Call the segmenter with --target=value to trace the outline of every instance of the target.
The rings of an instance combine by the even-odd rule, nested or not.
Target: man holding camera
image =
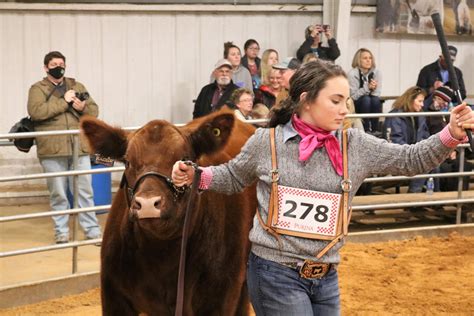
[[[79,120],[81,116],[86,114],[98,117],[98,107],[94,100],[90,97],[85,87],[74,79],[64,77],[66,57],[56,50],[47,54],[44,58],[44,70],[47,76],[30,87],[28,98],[28,112],[35,126],[35,131],[74,130],[79,128]],[[50,136],[36,137],[37,155],[45,173],[73,170],[73,135],[61,135],[59,136]],[[50,196],[50,205],[52,211],[66,210],[70,208],[68,197],[68,190],[72,195],[72,177],[55,177],[46,179]],[[91,174],[78,176],[78,203],[81,208],[94,206],[91,179]],[[94,212],[79,213],[79,222],[84,231],[86,238],[91,239],[101,238],[101,230]],[[53,216],[55,227],[55,243],[67,243],[69,239],[69,215]],[[87,145],[85,141],[81,141],[79,151],[78,170],[87,170],[91,168]]]
[[[300,47],[297,52],[297,57],[301,62],[306,55],[312,53],[318,58],[325,60],[329,60],[334,62],[340,55],[340,51],[337,44],[335,38],[333,38],[331,30],[330,25],[321,25],[317,24],[308,26],[305,31],[305,40]],[[323,47],[321,37],[323,33],[324,33],[328,41],[328,47]]]

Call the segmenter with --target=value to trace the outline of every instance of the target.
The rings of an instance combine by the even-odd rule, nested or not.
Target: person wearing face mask
[[[220,108],[228,102],[234,90],[240,88],[232,82],[232,64],[226,59],[220,59],[215,65],[212,76],[215,80],[202,88],[198,96],[194,105],[193,119],[206,115]]]
[[[94,100],[90,97],[84,85],[72,78],[65,78],[66,60],[64,55],[57,51],[52,51],[44,56],[44,70],[47,76],[30,87],[27,106],[29,114],[35,125],[35,131],[74,130],[79,129],[79,119],[84,115],[98,116],[98,107]],[[73,170],[73,135],[62,135],[60,136],[52,136],[36,137],[37,155],[45,173]],[[55,177],[47,179],[47,184],[50,195],[50,205],[52,211],[68,210],[71,206],[67,198],[68,192],[72,193],[72,177]],[[91,178],[91,174],[78,176],[78,206],[82,208],[94,206]],[[94,212],[78,213],[79,223],[84,231],[87,240],[101,238],[101,230]],[[67,243],[69,239],[69,228],[68,221],[69,215],[53,216],[56,243]],[[81,141],[79,151],[78,170],[86,170],[91,168],[88,149],[85,141]]]

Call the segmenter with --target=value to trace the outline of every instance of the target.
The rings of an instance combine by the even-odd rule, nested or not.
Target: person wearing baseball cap
[[[282,101],[288,97],[289,86],[289,82],[296,70],[300,68],[301,62],[297,58],[291,57],[286,57],[284,60],[276,64],[272,65],[272,68],[280,70],[281,74],[281,84],[283,88],[281,92],[277,96],[274,106],[278,107]]]
[[[425,109],[429,112],[449,111],[450,106],[451,102],[455,101],[455,96],[453,90],[448,86],[441,86],[434,90],[432,96],[426,100]],[[426,121],[430,135],[436,134],[440,131],[446,126],[448,121],[447,117],[441,116],[427,116]]]
[[[442,100],[443,101],[447,103],[448,103],[452,102],[455,98],[455,96],[453,90],[448,86],[439,86],[433,93],[433,98],[435,98],[440,101]]]
[[[216,79],[211,83],[203,87],[200,92],[194,106],[193,119],[206,115],[220,108],[227,103],[234,90],[238,89],[238,86],[233,83],[232,79],[232,65],[228,60],[223,58],[217,61],[214,67],[213,76]]]
[[[419,74],[417,83],[416,85],[422,88],[426,91],[429,96],[439,87],[445,85],[452,80],[449,75],[448,67],[443,55],[441,54],[438,59],[434,62],[422,68]],[[459,84],[459,87],[462,99],[466,99],[466,91],[462,72],[459,68],[455,67],[454,68]],[[458,51],[455,46],[449,45],[448,49],[450,56],[451,61],[454,63],[456,59]]]

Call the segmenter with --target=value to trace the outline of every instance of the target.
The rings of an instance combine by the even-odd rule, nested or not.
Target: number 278
[[[303,220],[306,218],[313,208],[317,211],[313,218],[318,222],[325,222],[328,220],[328,216],[329,208],[324,205],[316,205],[309,203],[305,203],[300,203],[301,207],[305,209],[299,218]],[[297,215],[293,213],[297,210],[298,206],[297,202],[290,200],[286,200],[285,204],[290,205],[290,209],[283,214],[283,216],[293,218],[297,218]]]

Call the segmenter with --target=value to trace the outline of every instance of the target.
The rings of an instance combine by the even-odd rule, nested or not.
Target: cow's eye
[[[218,128],[213,128],[212,133],[213,131],[214,136],[219,137],[221,133],[221,130]]]

